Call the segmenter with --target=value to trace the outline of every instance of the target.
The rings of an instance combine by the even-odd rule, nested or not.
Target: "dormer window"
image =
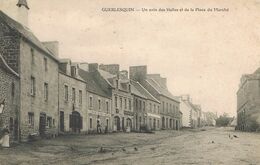
[[[131,85],[129,83],[129,92],[131,92]]]
[[[74,77],[76,76],[76,68],[77,67],[73,66],[71,68],[71,76]]]

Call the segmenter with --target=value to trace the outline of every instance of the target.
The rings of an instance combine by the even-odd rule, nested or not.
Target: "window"
[[[162,101],[163,105],[163,113],[165,108],[165,103],[163,102]]]
[[[9,126],[10,132],[13,132],[14,126],[14,121],[12,117],[10,117],[9,122]]]
[[[102,100],[98,99],[98,107],[100,111],[101,109],[101,101]]]
[[[120,109],[122,109],[122,103],[123,105],[122,101],[122,98],[120,98]]]
[[[47,101],[48,99],[48,83],[44,83],[44,100]]]
[[[155,114],[156,112],[156,105],[154,103],[154,110],[153,110]]]
[[[116,88],[118,88],[119,84],[118,85],[118,80],[116,80]]]
[[[168,103],[166,103],[166,111],[168,114]]]
[[[68,101],[68,86],[66,84],[64,87],[64,97],[65,101]]]
[[[90,118],[90,129],[92,129],[92,118]]]
[[[158,112],[159,115],[160,112],[159,107],[160,109],[159,105],[157,108]]]
[[[152,105],[153,104],[149,103],[150,108],[150,112],[152,112]]]
[[[131,92],[131,85],[129,85],[129,92]]]
[[[15,94],[15,85],[13,81],[12,83],[11,88],[11,92],[12,100],[14,98]]]
[[[48,67],[47,58],[45,56],[44,61],[44,65],[45,71],[48,71]]]
[[[125,109],[127,109],[127,99],[126,98],[124,99]]]
[[[143,111],[145,111],[145,107],[146,105],[144,101],[143,102]]]
[[[52,118],[51,117],[47,117],[47,123],[46,124],[48,125],[45,125],[49,128],[53,127],[52,126]]]
[[[132,105],[130,98],[129,101],[129,110],[133,109],[132,108],[131,103]]]
[[[109,112],[109,104],[107,100],[106,102],[106,108],[108,114]]]
[[[82,92],[83,91],[79,90],[79,103],[81,106],[82,102]]]
[[[91,95],[89,98],[89,106],[92,107],[93,107],[93,99]]]
[[[31,64],[35,64],[35,58],[34,51],[35,50],[31,49]]]
[[[141,112],[142,108],[142,102],[143,101],[139,100],[139,109]]]
[[[172,105],[170,103],[170,112],[172,113],[173,112],[172,109]]]
[[[35,96],[35,78],[33,77],[31,77],[31,91],[30,91],[32,96]]]
[[[117,105],[117,96],[115,96],[115,107],[119,107]]]
[[[34,126],[34,113],[33,112],[29,112],[28,115],[28,122],[30,126]]]
[[[109,119],[106,119],[106,124],[108,130],[109,124]]]
[[[52,123],[54,127],[55,125],[55,119],[53,119],[53,123]]]
[[[72,102],[75,103],[76,97],[76,92],[75,88],[72,88]]]

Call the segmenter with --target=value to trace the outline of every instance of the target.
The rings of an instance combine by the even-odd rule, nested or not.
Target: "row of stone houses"
[[[259,131],[260,127],[260,68],[258,68],[254,73],[250,74],[246,74],[241,77],[240,82],[239,88],[237,92],[237,125],[236,129],[243,131]]]
[[[43,137],[69,133],[94,133],[120,131],[135,131],[148,130],[171,129],[178,130],[182,125],[182,114],[180,110],[180,101],[170,93],[167,87],[167,79],[160,76],[160,74],[147,74],[147,66],[134,66],[129,68],[129,75],[127,70],[121,71],[119,64],[112,64],[106,65],[102,64],[74,63],[69,59],[59,59],[59,51],[58,42],[54,41],[48,42],[41,42],[31,31],[27,26],[28,18],[26,20],[27,13],[24,17],[18,16],[23,19],[17,21],[0,10],[0,73],[1,79],[0,90],[0,104],[1,108],[0,119],[0,124],[1,128],[8,126],[11,131],[12,139],[24,141],[31,135],[38,134]],[[17,4],[17,9],[23,14],[29,11],[28,2],[19,0]]]

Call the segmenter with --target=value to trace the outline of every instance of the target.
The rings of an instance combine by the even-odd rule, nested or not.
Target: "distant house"
[[[87,95],[85,100],[86,104],[87,104],[85,113],[87,114],[87,118],[85,120],[85,125],[86,123],[88,133],[95,133],[99,132],[99,130],[102,132],[112,132],[113,125],[112,124],[112,92],[109,85],[104,78],[103,78],[98,69],[98,64],[89,64],[87,68],[81,65],[80,64],[79,75],[83,80],[87,82],[87,85],[85,90],[87,91]]]
[[[134,127],[133,123],[134,118],[133,105],[133,97],[131,93],[131,86],[127,71],[120,71],[120,66],[117,64],[110,64],[106,65],[102,64],[100,65],[99,66],[99,72],[103,78],[107,81],[110,86],[109,89],[111,89],[112,95],[112,107],[113,127],[114,131],[128,131],[133,129]]]
[[[198,127],[199,117],[199,112],[196,106],[192,103],[189,95],[187,95],[179,97],[180,103],[180,110],[182,113],[182,125],[183,127],[192,128],[196,128]]]
[[[157,130],[161,129],[160,124],[161,117],[160,114],[160,101],[158,100],[149,93],[140,83],[133,80],[131,80],[132,90],[131,89],[132,94],[134,97],[134,107],[136,126],[136,130],[139,130],[140,126],[144,125],[148,127],[148,129],[153,130]]]
[[[180,127],[181,119],[181,115],[179,109],[179,104],[180,104],[179,100],[170,93],[167,87],[167,79],[162,77],[158,74],[147,74],[147,66],[132,66],[129,68],[130,74],[130,79],[131,79],[138,82],[155,98],[160,101],[160,112],[161,120],[160,124],[162,129],[174,129],[178,130]]]

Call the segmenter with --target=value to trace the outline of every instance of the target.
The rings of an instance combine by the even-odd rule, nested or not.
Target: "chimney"
[[[17,4],[16,5],[18,8],[17,17],[17,21],[23,25],[27,27],[28,27],[28,12],[30,8],[29,9],[28,4],[26,0],[19,0]]]
[[[92,64],[88,64],[88,68],[89,72],[93,72],[97,70],[98,70],[98,63],[90,63]]]
[[[131,66],[130,68],[129,66],[130,79],[134,80],[135,81],[142,82],[146,79],[147,75],[147,66]]]
[[[99,67],[99,69],[109,72],[111,74],[115,75],[119,75],[119,72],[120,68],[119,64],[107,64],[109,65],[100,64]]]
[[[60,70],[61,70],[68,75],[71,75],[71,60],[69,59],[60,59],[60,63],[59,66]]]
[[[84,62],[85,63],[80,63],[79,66],[79,68],[83,70],[88,72],[89,70],[89,64]]]
[[[162,76],[159,74],[148,74],[147,76],[148,78],[152,78],[154,80],[163,88],[167,89],[167,78],[160,77]]]
[[[126,70],[122,70],[121,72],[120,70],[119,78],[122,79],[128,79],[128,71]]]
[[[59,55],[59,42],[57,41],[49,41],[45,42],[42,42],[43,45],[56,57],[60,56]]]

